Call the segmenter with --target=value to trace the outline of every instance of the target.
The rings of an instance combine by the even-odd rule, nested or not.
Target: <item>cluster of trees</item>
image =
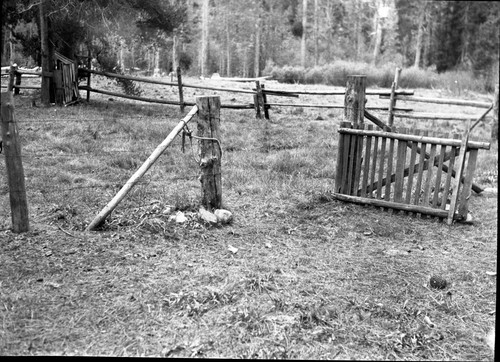
[[[64,0],[3,0],[2,5],[2,64],[21,56],[39,65],[41,58],[41,24],[40,4],[45,4],[45,15],[48,20],[49,45],[70,58],[90,51],[104,69],[140,69],[154,73],[174,71],[179,66],[194,73],[207,76],[214,72],[227,76],[260,76],[267,66],[297,65],[307,67],[325,64],[337,60],[352,60],[375,64],[391,62],[398,66],[431,68],[441,72],[458,68],[485,74],[498,68],[499,50],[500,4],[495,1],[366,0]]]

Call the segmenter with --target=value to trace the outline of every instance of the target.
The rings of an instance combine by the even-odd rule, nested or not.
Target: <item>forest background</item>
[[[495,1],[351,0],[53,0],[2,1],[2,65],[15,64],[27,67],[41,65],[40,17],[48,18],[49,47],[70,58],[91,53],[96,68],[118,72],[157,76],[165,75],[180,66],[184,74],[208,77],[217,72],[221,77],[254,77],[269,75],[280,81],[344,86],[348,74],[367,74],[369,86],[390,87],[396,66],[403,68],[401,87],[455,88],[459,91],[491,92],[498,81],[499,55],[500,3]],[[39,10],[44,2],[44,14]]]

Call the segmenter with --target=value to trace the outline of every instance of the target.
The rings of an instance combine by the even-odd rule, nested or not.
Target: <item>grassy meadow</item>
[[[497,228],[497,193],[498,181],[498,144],[480,152],[474,181],[488,191],[470,198],[470,210],[475,223],[447,225],[442,221],[340,202],[330,197],[334,184],[339,124],[344,112],[339,109],[272,107],[270,121],[256,119],[253,110],[221,110],[223,204],[235,217],[228,226],[209,226],[198,219],[200,188],[196,141],[187,139],[183,153],[179,136],[111,215],[99,231],[85,233],[84,229],[184,116],[177,107],[136,102],[92,93],[90,104],[83,101],[73,106],[44,108],[31,103],[38,93],[26,91],[15,98],[29,206],[31,231],[21,234],[11,233],[9,197],[3,153],[0,162],[0,355],[59,355],[265,358],[294,359],[446,360],[492,361],[494,356],[484,340],[496,317]],[[465,122],[395,119],[394,125],[463,133]],[[185,101],[201,95],[220,95],[223,104],[253,102],[251,95],[197,90],[185,87]],[[483,109],[400,102],[425,112],[481,114]],[[177,100],[177,89],[142,84],[143,96]],[[301,97],[297,100],[269,96],[269,101],[343,104],[343,96]],[[318,85],[279,84],[268,82],[266,89],[343,89]],[[444,290],[434,289],[428,284],[430,275],[441,275],[450,283]],[[451,98],[448,90],[416,89],[415,95]],[[490,123],[476,127],[472,138],[489,142]],[[112,80],[94,77],[93,87],[119,91]],[[467,92],[463,99],[491,101],[492,94]],[[368,106],[387,105],[389,101],[368,95]],[[248,88],[251,84],[225,84],[207,80],[204,84]],[[181,210],[188,220],[181,224],[169,219]],[[374,112],[384,121],[387,114]],[[186,78],[188,84],[202,81]],[[195,118],[188,128],[196,129]]]

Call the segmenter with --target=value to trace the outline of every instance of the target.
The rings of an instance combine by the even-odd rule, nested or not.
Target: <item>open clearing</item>
[[[472,193],[469,207],[475,221],[473,225],[457,224],[450,227],[440,221],[334,201],[329,194],[333,188],[339,126],[343,110],[271,108],[271,123],[255,119],[254,111],[221,110],[223,205],[235,215],[232,224],[220,227],[206,226],[197,219],[200,190],[195,141],[182,153],[180,136],[112,214],[101,231],[85,233],[84,229],[184,115],[176,107],[147,104],[91,94],[91,101],[64,108],[31,107],[30,93],[15,97],[30,213],[31,232],[17,235],[10,232],[10,211],[3,156],[0,165],[0,316],[0,355],[81,355],[314,359],[493,360],[484,338],[495,322],[497,249],[497,192]],[[485,188],[498,188],[498,143],[480,152],[474,182]],[[396,119],[394,125],[463,132],[465,122],[437,121],[407,121]],[[194,96],[220,94],[222,103],[252,103],[251,96],[185,89],[185,100],[194,100]],[[480,114],[483,110],[416,103],[410,106],[430,112]],[[177,100],[176,89],[143,85],[144,95]],[[441,275],[451,283],[444,291],[429,287],[429,275]],[[343,104],[343,96],[315,98],[300,97],[302,103],[323,102]],[[476,127],[472,138],[489,142],[489,124]],[[416,90],[415,95],[454,98],[442,91]],[[113,90],[114,82],[95,78],[93,87]],[[189,219],[180,225],[168,219],[179,210]],[[388,105],[388,101],[368,96],[368,105]],[[295,85],[269,84],[267,89],[297,89]],[[467,99],[487,101],[492,97],[467,94]],[[189,128],[196,129],[195,118]]]

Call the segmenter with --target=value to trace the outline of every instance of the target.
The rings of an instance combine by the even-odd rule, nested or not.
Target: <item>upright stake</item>
[[[12,92],[14,88],[15,79],[16,77],[17,65],[11,65],[9,71],[9,79],[8,88],[8,92]]]
[[[260,119],[262,118],[262,114],[261,110],[263,110],[264,106],[264,100],[262,90],[260,83],[260,81],[256,81],[256,93],[254,96],[254,107],[256,111],[256,118]]]
[[[180,108],[181,112],[184,112],[185,104],[184,105],[183,93],[183,89],[182,80],[181,69],[179,65],[176,70],[177,74],[177,80],[178,84],[179,96]]]
[[[16,86],[14,88],[14,95],[19,95],[20,91],[19,85],[20,86],[21,86],[22,74],[18,72],[18,68],[16,65],[15,72],[15,84]]]
[[[495,91],[493,103],[493,117],[492,126],[491,139],[494,140],[498,140],[498,128],[499,108],[499,84],[497,83],[495,87]]]
[[[1,129],[6,166],[10,197],[11,214],[13,227],[13,232],[18,233],[29,231],[29,224],[28,207],[25,186],[24,172],[22,163],[21,152],[21,147],[18,138],[18,132],[14,118],[14,104],[12,92],[1,93]]]
[[[88,103],[90,100],[90,93],[91,77],[91,73],[89,72],[87,72],[87,92],[86,99]],[[91,70],[91,56],[90,49],[88,49],[87,64],[87,69],[90,70]]]
[[[394,110],[396,103],[395,94],[395,90],[398,88],[399,80],[401,72],[401,68],[396,68],[396,70],[394,80],[391,87],[391,91],[389,109],[388,123],[391,128],[393,125],[394,114]]]
[[[214,96],[212,97],[196,97],[196,103],[198,110],[198,118],[197,137],[201,138],[199,141],[201,174],[200,179],[202,191],[202,197],[201,204],[209,211],[220,208],[222,203],[221,161],[222,152],[221,147],[220,124],[220,97]]]
[[[265,89],[265,85],[263,84],[261,85],[262,93],[263,105],[264,115],[266,120],[269,120],[269,110],[268,112],[269,107],[267,104],[267,96],[264,90]]]
[[[355,75],[347,77],[347,81],[344,105],[344,121],[351,123],[351,124],[355,130],[359,127],[364,128],[364,122],[365,95],[366,87],[366,75]],[[346,191],[352,196],[356,190],[354,190],[355,182],[355,171],[357,167],[357,163],[362,161],[360,160],[361,154],[358,158],[358,152],[360,152],[357,142],[360,141],[355,137],[351,137],[352,139],[350,150],[344,150],[349,153],[348,165],[352,164],[351,172],[347,177],[353,181],[350,184],[352,188]]]

